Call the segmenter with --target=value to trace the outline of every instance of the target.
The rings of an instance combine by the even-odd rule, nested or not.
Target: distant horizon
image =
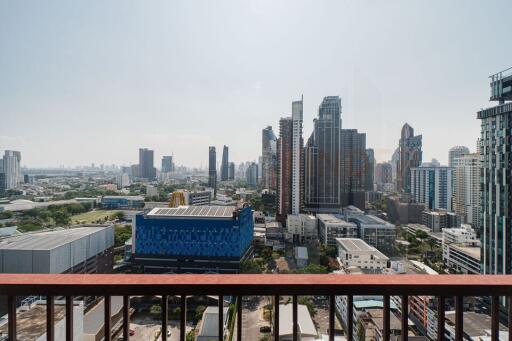
[[[339,95],[342,101],[342,127],[366,133],[366,146],[375,150],[376,162],[388,161],[398,144],[401,128],[407,121],[423,139],[423,162],[434,158],[447,165],[449,147],[465,145],[474,153],[481,128],[475,112],[490,105],[488,76],[510,67],[511,44],[506,44],[509,30],[507,16],[512,8],[511,1],[499,0],[484,2],[463,0],[418,2],[399,0],[391,2],[275,1],[265,0],[247,3],[230,0],[187,2],[107,3],[95,0],[85,3],[52,2],[48,4],[35,1],[0,3],[0,122],[0,150],[19,150],[22,155],[21,164],[30,168],[72,167],[94,163],[128,165],[138,163],[138,147],[146,147],[155,151],[155,166],[159,168],[162,155],[174,155],[175,163],[194,168],[207,167],[209,145],[230,147],[230,162],[257,161],[261,153],[261,129],[271,125],[278,136],[279,117],[290,116],[292,102],[304,95],[304,142],[310,137],[319,106],[324,96]],[[488,18],[496,19],[489,26]]]

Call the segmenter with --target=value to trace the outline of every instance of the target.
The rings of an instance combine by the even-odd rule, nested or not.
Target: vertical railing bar
[[[298,341],[298,322],[297,324],[298,316],[298,304],[297,295],[293,295],[292,312],[292,319],[293,337],[293,341]]]
[[[181,295],[180,304],[180,341],[185,341],[186,337],[186,295]]]
[[[8,296],[8,337],[10,341],[16,341],[17,337],[16,326],[16,296]]]
[[[445,299],[442,295],[437,298],[437,341],[444,341],[445,327]]]
[[[104,296],[104,340],[107,341],[111,341],[111,297],[109,296]]]
[[[74,301],[73,303],[74,297],[72,296],[66,296],[66,341],[72,341],[74,332],[73,329],[74,315]]]
[[[383,340],[386,341],[390,341],[390,296],[386,294],[383,298],[383,310],[384,308],[383,315]]]
[[[335,296],[330,294],[329,299],[329,341],[334,341],[335,333],[334,335],[335,325]]]
[[[129,317],[130,301],[130,297],[126,295],[124,296],[123,297],[123,339],[127,341],[129,340],[129,330],[130,322]]]
[[[491,341],[499,341],[499,296],[492,296],[492,305],[491,310],[492,308],[491,323]]]
[[[401,321],[402,337],[402,341],[407,341],[408,339],[408,296],[406,295],[402,295],[401,309],[402,311]]]
[[[164,294],[161,298],[161,340],[163,341],[167,341],[167,335],[168,315],[168,295]]]
[[[511,296],[509,297],[508,298],[508,340],[512,340],[512,296]]]
[[[456,296],[456,302],[455,307],[456,305],[455,318],[455,341],[463,341],[463,296]]]
[[[275,295],[274,298],[274,339],[275,341],[279,341],[279,317],[280,301],[280,297],[279,295]]]
[[[353,339],[353,296],[348,294],[347,299],[347,340],[352,341]]]
[[[223,306],[223,295],[219,295],[218,300],[218,312],[219,310],[218,317],[218,339],[219,341],[223,341],[224,335],[224,325]]]
[[[242,296],[238,295],[240,296],[237,296],[237,341],[241,341],[242,339]]]
[[[50,295],[47,295],[46,300],[46,327],[47,341],[54,341],[55,332],[54,325],[54,313],[55,309],[54,305],[55,299],[54,301],[54,296]]]

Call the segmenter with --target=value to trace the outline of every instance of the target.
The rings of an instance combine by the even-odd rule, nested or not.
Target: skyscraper
[[[397,176],[397,190],[406,193],[411,193],[411,168],[418,167],[421,165],[422,159],[422,135],[414,136],[414,129],[409,124],[405,123],[402,129],[399,144],[400,158],[398,163]]]
[[[487,274],[512,274],[512,230],[511,226],[512,198],[512,166],[511,162],[512,144],[512,68],[491,76],[491,101],[498,101],[498,105],[485,109],[480,110],[477,114],[477,118],[481,120],[480,158],[481,162],[481,199],[482,231],[481,235],[482,247],[482,273]]]
[[[385,162],[383,163],[377,163],[375,170],[375,181],[377,185],[377,189],[380,191],[388,191],[393,188],[392,165],[389,163]]]
[[[234,162],[229,162],[228,177],[229,180],[234,180],[235,176],[235,166]]]
[[[324,98],[319,108],[319,118],[314,120],[314,128],[305,148],[305,204],[308,210],[316,212],[338,212],[341,205],[340,198],[341,176],[341,164],[340,160],[341,142],[341,129],[342,125],[341,114],[341,100],[339,96],[329,96]]]
[[[410,193],[417,203],[425,204],[425,208],[434,210],[441,209],[452,211],[452,176],[453,168],[444,166],[438,166],[424,165],[420,167],[415,167],[410,169],[411,174],[410,175],[411,181],[410,188],[411,192]]]
[[[291,214],[299,214],[303,204],[304,182],[304,145],[302,133],[303,115],[303,96],[301,100],[292,102],[292,123],[293,127],[292,138],[292,173],[291,204]]]
[[[394,185],[396,191],[397,187],[398,170],[400,159],[400,147],[396,148],[392,155],[390,162],[392,169],[392,181]]]
[[[4,173],[3,180],[3,186],[0,183],[0,188],[4,187],[6,190],[16,188],[21,181],[21,167],[20,169],[21,153],[18,151],[5,150],[3,158],[0,164],[0,173]]]
[[[366,149],[366,165],[365,174],[366,172],[365,187],[366,191],[372,191],[374,190],[374,186],[375,180],[374,182],[375,168],[375,161],[374,150],[372,149]]]
[[[262,130],[262,171],[261,178],[262,176],[262,187],[267,189],[274,190],[277,188],[277,139],[273,131],[271,125]]]
[[[208,186],[214,189],[214,196],[216,196],[217,184],[217,179],[216,158],[216,150],[215,146],[210,146],[209,149],[209,171]]]
[[[286,222],[287,216],[292,210],[292,176],[293,160],[292,156],[293,144],[293,121],[291,117],[280,118],[279,125],[279,137],[277,142],[278,178],[277,194],[278,202],[277,220],[284,224]]]
[[[246,173],[246,181],[249,186],[257,187],[258,183],[258,166],[255,162],[251,162],[247,168]]]
[[[340,198],[342,207],[353,205],[361,209],[365,209],[365,191],[366,187],[365,183],[367,176],[366,134],[362,133],[358,133],[357,129],[341,129],[341,187]]]
[[[145,179],[152,180],[156,179],[156,170],[154,166],[154,151],[146,148],[140,148],[139,151],[139,172],[138,176]]]
[[[453,194],[454,212],[463,217],[465,223],[469,223],[475,228],[480,228],[480,155],[475,153],[473,154],[466,154],[454,159],[453,162],[454,166],[453,179]]]
[[[162,173],[166,173],[173,172],[174,170],[173,156],[163,156],[162,158],[162,162],[161,169]]]
[[[458,158],[462,156],[470,153],[469,149],[467,147],[463,146],[455,146],[451,148],[450,149],[448,153],[448,163],[449,167],[455,167],[454,162],[455,158]]]
[[[228,148],[225,144],[223,147],[222,161],[221,166],[221,181],[227,181],[229,178],[229,153]]]

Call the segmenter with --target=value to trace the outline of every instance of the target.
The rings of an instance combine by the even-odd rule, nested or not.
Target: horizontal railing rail
[[[103,296],[105,300],[104,323],[105,340],[110,340],[111,326],[110,296],[123,296],[123,338],[129,340],[129,297],[137,295],[161,295],[162,305],[162,330],[166,332],[168,312],[167,307],[169,295],[181,296],[181,311],[180,340],[185,341],[186,295],[219,295],[219,340],[223,337],[223,296],[236,296],[237,328],[237,341],[242,341],[241,304],[243,296],[264,295],[273,297],[274,302],[279,302],[280,296],[292,296],[293,340],[298,340],[297,309],[297,297],[305,295],[328,296],[330,305],[329,318],[329,340],[334,341],[335,296],[347,296],[347,340],[353,340],[353,295],[383,295],[384,333],[384,341],[390,340],[390,296],[398,296],[402,298],[401,310],[408,313],[408,297],[420,295],[437,296],[439,315],[438,324],[438,340],[444,340],[444,303],[446,297],[456,297],[455,340],[463,340],[463,296],[490,296],[492,305],[492,340],[498,340],[499,316],[499,296],[509,298],[509,309],[512,309],[512,276],[504,275],[342,275],[338,274],[318,275],[270,275],[265,274],[217,275],[196,275],[190,274],[166,275],[112,274],[83,275],[79,274],[1,274],[0,279],[0,295],[8,295],[8,331],[10,340],[16,340],[16,296],[43,295],[47,296],[47,339],[54,341],[54,296],[66,296],[66,340],[72,340],[73,336],[73,296]],[[275,303],[274,323],[274,339],[279,340],[279,305]],[[401,314],[402,340],[407,340],[408,314]],[[167,334],[162,331],[162,340],[167,340]],[[509,314],[509,326],[511,326],[512,311]],[[509,328],[509,336],[512,341],[512,328]]]

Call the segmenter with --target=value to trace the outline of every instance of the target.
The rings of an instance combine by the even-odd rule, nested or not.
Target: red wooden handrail
[[[274,295],[347,295],[370,294],[385,295],[482,296],[489,295],[512,296],[512,275],[347,275],[335,274],[317,275],[251,274],[230,275],[168,274],[164,275],[114,274],[0,274],[0,295],[25,295],[29,294],[66,295],[124,295],[161,294],[165,293],[177,295],[211,294],[236,295],[259,295],[263,294]]]

